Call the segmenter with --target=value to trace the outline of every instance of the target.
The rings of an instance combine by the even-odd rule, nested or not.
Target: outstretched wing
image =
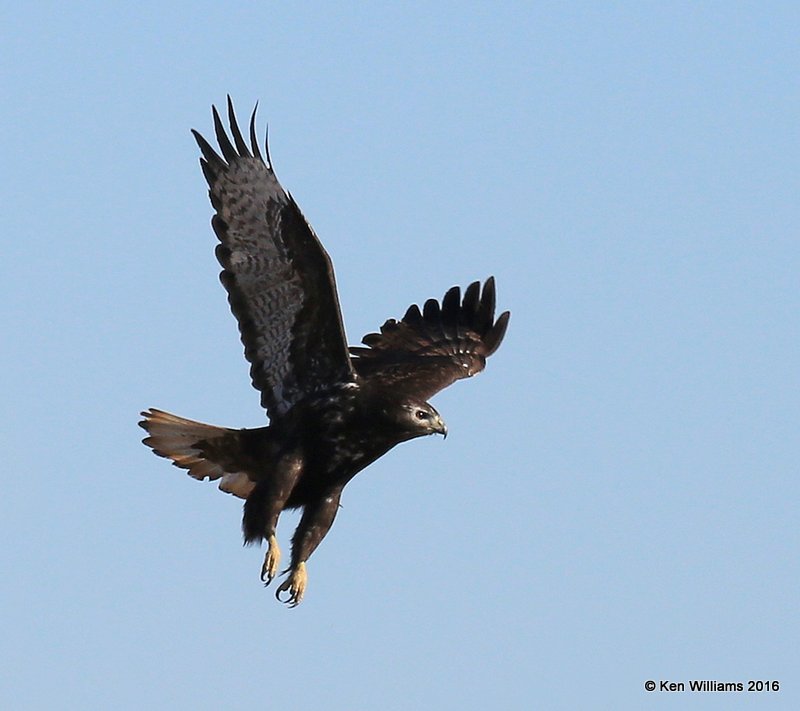
[[[305,395],[331,383],[351,381],[354,377],[344,332],[331,260],[290,195],[282,188],[273,171],[268,151],[262,156],[255,133],[255,108],[250,121],[250,147],[238,127],[231,100],[228,96],[228,115],[233,144],[228,136],[215,106],[212,113],[221,155],[196,131],[192,131],[202,153],[201,166],[209,186],[209,197],[216,212],[211,224],[220,242],[215,253],[223,269],[220,278],[227,291],[231,310],[237,319],[253,384],[262,394],[261,403],[271,416],[284,414]]]
[[[350,347],[354,366],[359,376],[372,381],[376,381],[426,400],[458,379],[469,377],[483,370],[487,358],[497,350],[504,336],[511,313],[506,311],[495,320],[495,289],[494,278],[490,276],[481,290],[479,282],[470,283],[462,299],[459,287],[455,286],[448,290],[440,304],[434,299],[428,299],[421,312],[417,305],[412,305],[400,322],[392,319],[385,322],[378,333],[367,334],[361,341],[368,347]]]

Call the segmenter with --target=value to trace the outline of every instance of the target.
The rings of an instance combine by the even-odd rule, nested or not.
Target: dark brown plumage
[[[267,585],[278,572],[280,552],[275,534],[278,518],[284,509],[303,508],[302,518],[293,538],[289,574],[276,593],[288,592],[288,604],[298,605],[306,589],[306,562],[332,526],[343,488],[352,477],[398,443],[431,433],[447,434],[444,422],[427,399],[454,381],[480,372],[502,341],[509,321],[509,311],[495,319],[495,279],[469,284],[462,297],[459,287],[449,289],[440,303],[430,298],[421,309],[413,304],[400,321],[389,319],[377,333],[365,335],[362,346],[347,348],[331,261],[294,201],[276,179],[267,150],[262,154],[255,136],[255,109],[250,120],[250,144],[244,140],[228,97],[229,138],[215,107],[212,114],[220,154],[195,130],[214,214],[211,224],[220,242],[215,253],[223,269],[221,279],[238,323],[253,382],[271,421],[268,427],[235,430],[198,423],[154,409],[143,412],[142,426],[149,433],[143,442],[197,479],[219,480],[220,489],[245,499],[243,525],[245,543],[268,541],[261,577]]]

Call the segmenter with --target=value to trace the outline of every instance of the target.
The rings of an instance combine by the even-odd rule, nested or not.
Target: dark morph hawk
[[[220,242],[215,253],[223,269],[221,279],[236,317],[254,385],[269,416],[269,426],[252,429],[231,429],[198,423],[153,408],[143,413],[144,443],[198,480],[220,480],[219,488],[244,499],[243,531],[245,543],[268,541],[260,578],[267,584],[277,575],[281,554],[275,534],[279,515],[285,509],[303,508],[301,520],[292,539],[291,565],[275,596],[288,591],[286,603],[298,605],[307,586],[306,562],[332,526],[344,486],[358,473],[397,444],[423,435],[448,433],[442,417],[426,400],[453,382],[480,372],[503,339],[510,315],[506,311],[495,320],[495,287],[493,278],[468,285],[462,297],[459,287],[449,289],[440,303],[430,298],[421,310],[413,304],[400,321],[388,319],[379,331],[363,337],[364,347],[348,347],[342,322],[331,261],[295,202],[277,181],[267,150],[262,154],[255,135],[255,109],[250,122],[249,146],[239,129],[229,96],[230,139],[215,107],[212,114],[221,156],[199,133],[192,131],[203,155],[200,160],[214,210],[212,226]]]

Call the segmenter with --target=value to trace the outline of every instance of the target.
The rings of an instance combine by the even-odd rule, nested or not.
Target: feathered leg
[[[243,531],[246,544],[267,540],[267,550],[261,571],[261,579],[267,586],[277,574],[281,555],[276,535],[278,519],[289,498],[302,470],[302,460],[296,455],[286,455],[280,459],[273,472],[257,485],[245,502],[243,520]]]
[[[279,601],[287,603],[291,607],[296,607],[303,598],[307,584],[306,562],[331,528],[339,507],[341,489],[326,493],[320,498],[306,505],[300,522],[292,539],[292,558],[288,578],[276,589],[276,596]],[[289,594],[287,600],[281,600],[280,595],[288,590]]]

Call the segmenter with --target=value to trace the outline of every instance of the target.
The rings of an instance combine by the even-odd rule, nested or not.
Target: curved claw
[[[277,589],[275,595],[277,600],[287,605],[291,608],[296,607],[303,599],[307,583],[307,576],[305,563],[301,562],[296,567],[292,569],[289,576]],[[281,593],[289,591],[289,595],[286,600],[281,599]]]
[[[266,588],[270,583],[277,574],[281,556],[281,552],[275,534],[268,537],[268,549],[262,567],[260,577]]]

